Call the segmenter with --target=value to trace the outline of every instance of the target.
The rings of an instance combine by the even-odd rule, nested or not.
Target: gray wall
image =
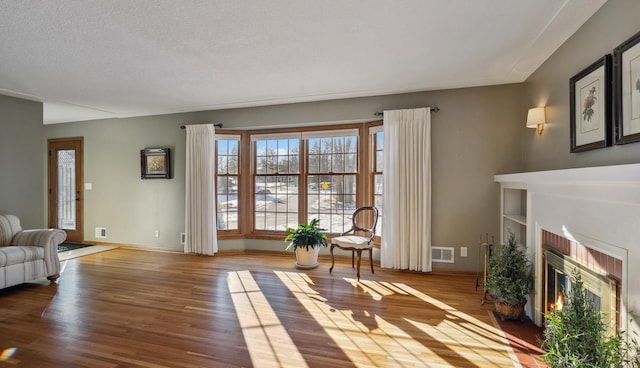
[[[21,220],[22,228],[37,228],[46,227],[45,196],[46,180],[44,174],[46,169],[45,154],[46,145],[43,138],[42,114],[43,110],[42,103],[0,95],[0,213],[9,213],[17,215]]]
[[[640,143],[613,146],[579,153],[570,153],[570,112],[569,79],[606,54],[612,53],[613,49],[640,30],[640,0],[608,0],[598,12],[589,20],[534,73],[525,81],[525,108],[546,105],[548,123],[541,137],[532,130],[523,128],[523,138],[524,171],[534,171],[565,168],[600,166],[633,163],[640,163]],[[628,248],[628,259],[637,259],[640,252],[638,247]],[[629,227],[627,231],[630,238],[637,237],[637,228]],[[626,305],[627,311],[632,314],[636,313],[631,306]],[[635,298],[632,294],[629,299],[631,301]]]
[[[606,54],[612,53],[614,48],[640,30],[640,22],[638,18],[640,11],[640,0],[610,0],[589,20],[534,73],[525,81],[525,109],[537,106],[546,106],[548,124],[540,137],[533,129],[523,129],[524,171],[534,171],[551,169],[633,163],[640,162],[640,143],[614,146],[580,153],[570,153],[570,136],[569,79]],[[525,114],[520,118],[524,126]]]
[[[494,173],[518,171],[521,167],[521,128],[523,105],[523,84],[404,94],[240,109],[235,109],[49,125],[44,127],[46,138],[83,136],[85,153],[85,182],[93,184],[93,190],[85,192],[85,239],[94,242],[94,227],[108,227],[108,242],[163,249],[180,249],[178,237],[184,226],[184,185],[185,133],[178,126],[189,123],[222,122],[225,129],[243,129],[326,124],[359,121],[375,121],[374,111],[439,105],[441,111],[433,115],[432,141],[433,167],[433,245],[456,247],[456,264],[433,264],[436,269],[476,270],[479,264],[477,246],[479,235],[487,232],[498,236],[499,190],[493,179]],[[140,180],[139,149],[158,146],[172,147],[174,178],[170,180]],[[220,249],[252,248],[257,249],[281,250],[285,247],[281,241],[235,240],[220,242]],[[459,246],[468,246],[469,257],[460,258]],[[160,230],[160,237],[155,239],[154,230]]]

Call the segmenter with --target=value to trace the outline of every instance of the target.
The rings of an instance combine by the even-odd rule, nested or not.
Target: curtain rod
[[[221,123],[216,123],[218,124],[212,124],[216,127],[221,128],[223,127],[223,124]],[[181,125],[180,128],[181,129],[185,130],[183,129],[185,129],[185,125]]]
[[[436,107],[429,108],[431,112],[435,112],[436,113],[440,111],[440,108],[436,106]],[[383,112],[378,112],[378,111],[373,114],[378,117],[380,116],[383,116]]]

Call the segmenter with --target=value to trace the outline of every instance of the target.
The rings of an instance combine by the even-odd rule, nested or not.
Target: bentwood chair
[[[371,272],[374,273],[372,254],[372,241],[375,234],[375,230],[378,220],[379,212],[376,207],[367,206],[359,208],[354,211],[352,219],[352,228],[343,233],[339,236],[331,239],[330,251],[332,259],[332,264],[330,270],[330,274],[334,267],[334,255],[333,251],[335,247],[352,252],[352,269],[354,266],[354,255],[357,255],[357,279],[360,280],[360,274],[361,254],[363,250],[368,250],[371,269]],[[369,226],[366,224],[372,224]]]

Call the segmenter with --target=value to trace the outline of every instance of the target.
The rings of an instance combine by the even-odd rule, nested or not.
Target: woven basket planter
[[[520,320],[524,315],[524,304],[516,305],[511,305],[504,303],[494,302],[496,312],[501,316],[499,317],[503,320],[507,319],[512,320]]]

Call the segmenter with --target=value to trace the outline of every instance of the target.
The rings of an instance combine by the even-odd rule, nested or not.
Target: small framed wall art
[[[614,49],[613,55],[614,59],[614,96],[615,104],[616,138],[616,144],[623,144],[640,141],[640,32],[639,32]]]
[[[148,148],[140,151],[141,165],[141,179],[171,179],[171,171],[170,148]]]
[[[611,101],[611,87],[612,65],[611,55],[607,54],[570,79],[570,119],[571,141],[571,153],[580,152],[610,146],[612,142]]]

